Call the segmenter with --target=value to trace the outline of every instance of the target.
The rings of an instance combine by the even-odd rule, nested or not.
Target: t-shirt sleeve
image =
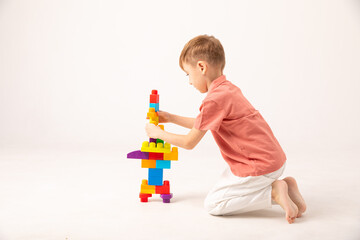
[[[195,128],[199,130],[208,130],[217,131],[220,127],[222,122],[225,117],[225,113],[224,109],[215,102],[211,100],[209,101],[204,101],[202,105],[200,107],[200,114],[196,117],[194,125],[194,129]]]

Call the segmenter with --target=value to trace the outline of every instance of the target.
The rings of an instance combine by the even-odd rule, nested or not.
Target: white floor
[[[291,175],[297,178],[301,190],[308,204],[308,212],[292,225],[286,223],[283,212],[278,205],[270,209],[229,217],[212,217],[205,212],[202,204],[207,192],[215,182],[223,167],[223,162],[218,159],[219,155],[216,150],[209,151],[208,155],[201,155],[199,150],[189,151],[181,150],[179,161],[172,164],[172,169],[164,171],[165,179],[169,179],[174,197],[171,204],[163,204],[158,194],[147,203],[140,203],[138,197],[141,180],[147,177],[147,170],[140,168],[140,161],[133,159],[126,159],[126,153],[137,149],[95,151],[94,149],[72,150],[67,149],[47,150],[35,149],[3,149],[0,153],[0,240],[21,239],[51,240],[130,239],[306,239],[349,239],[353,240],[360,239],[360,190],[359,157],[352,153],[341,152],[331,153],[304,154],[295,156],[288,155],[288,164],[284,175]]]

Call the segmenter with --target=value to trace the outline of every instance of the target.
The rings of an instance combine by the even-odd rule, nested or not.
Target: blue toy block
[[[148,175],[148,185],[153,185],[162,186],[163,184],[163,169],[151,168],[149,168]]]
[[[163,160],[156,160],[156,168],[161,169],[170,169],[171,167],[171,161]]]
[[[159,111],[159,103],[150,103],[149,108],[154,108],[156,113],[157,112]]]
[[[163,178],[159,176],[152,176],[154,177],[149,177],[148,182],[149,185],[156,186],[162,186],[163,184]]]

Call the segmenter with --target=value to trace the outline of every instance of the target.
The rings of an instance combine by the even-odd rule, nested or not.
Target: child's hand
[[[159,121],[159,123],[166,123],[171,122],[171,117],[170,113],[163,111],[158,111]]]
[[[161,128],[151,123],[147,123],[145,129],[148,136],[148,137],[153,138],[159,138],[159,133],[164,130],[161,129]]]

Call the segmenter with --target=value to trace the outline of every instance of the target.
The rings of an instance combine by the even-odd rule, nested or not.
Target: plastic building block
[[[150,103],[149,106],[150,108],[154,108],[156,113],[157,112],[159,111],[159,103]]]
[[[143,142],[140,150],[134,151],[127,154],[127,158],[141,159],[141,168],[148,168],[148,179],[142,180],[139,197],[141,202],[148,202],[148,198],[153,196],[151,194],[159,194],[164,203],[169,203],[173,195],[170,191],[170,185],[169,181],[163,181],[163,169],[171,169],[171,160],[178,160],[178,148],[174,147],[160,139],[149,138],[149,141]],[[164,125],[159,124],[159,96],[157,90],[152,90],[150,97],[149,110],[146,116],[150,123],[154,124],[164,130]]]
[[[149,141],[144,141],[142,145],[141,150],[143,152],[147,152],[164,153],[169,153],[171,152],[170,147],[171,149],[171,144],[167,143],[164,144],[160,143],[157,144],[153,142],[151,143],[147,142]]]
[[[171,167],[171,161],[167,160],[156,160],[156,168],[165,169],[170,169]]]
[[[155,193],[158,194],[170,194],[170,185],[169,181],[164,181],[163,185],[161,186],[156,186],[155,189],[156,189]]]
[[[171,152],[169,153],[165,153],[147,152],[143,152],[139,150],[135,151],[132,152],[127,154],[127,158],[134,159],[139,159],[158,160],[178,160],[178,156],[177,147],[173,147]]]
[[[148,184],[151,185],[156,185],[158,186],[163,184],[163,169],[149,168],[148,175]]]
[[[159,118],[157,113],[156,113],[154,108],[149,108],[149,112],[147,114],[147,119],[151,119],[150,120],[149,122],[155,125],[158,125],[159,121]]]
[[[156,168],[156,160],[152,160],[142,159],[141,163],[141,167],[144,168]]]
[[[144,180],[146,179],[142,180],[141,188],[140,189],[140,193],[153,194],[155,194],[156,190],[155,191],[155,186],[152,184],[148,184],[148,180]]]
[[[150,103],[159,103],[159,96],[157,90],[152,90],[150,97]]]
[[[150,119],[149,123],[153,124],[157,126],[158,125],[158,121],[153,121],[155,120]]]
[[[164,145],[164,141],[160,139],[156,139],[156,143],[163,143]],[[161,126],[160,124],[159,126]]]
[[[156,160],[163,160],[164,153],[157,153],[149,152],[149,159]]]
[[[163,170],[161,169],[149,169],[149,176],[162,176],[163,174]]]
[[[153,177],[149,177],[148,180],[150,185],[149,186],[151,185],[154,186],[154,190],[153,190],[154,192],[150,192],[153,193],[155,193],[155,187],[156,186],[162,186],[163,179],[162,176],[151,176]]]
[[[171,152],[169,153],[164,153],[163,161],[164,160],[178,160],[178,149],[177,147],[173,147]]]
[[[143,152],[139,150],[135,151],[134,151],[127,154],[127,158],[136,159],[149,159],[149,152]]]
[[[154,118],[158,117],[158,114],[155,110],[155,108],[152,108],[150,107],[148,112],[147,115],[146,119]]]
[[[151,147],[146,147],[141,150],[134,151],[127,154],[127,158],[136,159],[143,159],[162,160],[178,160],[178,148],[174,146],[171,150],[171,151],[168,149],[161,152],[160,147],[162,143],[158,144],[159,148],[155,147],[153,147],[157,145],[153,141],[151,144],[150,142]],[[157,152],[149,152],[149,150],[154,150],[150,148],[154,148],[157,149]],[[167,143],[165,145],[167,148]]]
[[[173,195],[172,193],[168,194],[162,194],[159,196],[163,199],[163,203],[170,203],[170,199],[174,196]]]
[[[141,202],[148,202],[148,198],[153,196],[151,195],[153,194],[140,193],[139,196]]]

